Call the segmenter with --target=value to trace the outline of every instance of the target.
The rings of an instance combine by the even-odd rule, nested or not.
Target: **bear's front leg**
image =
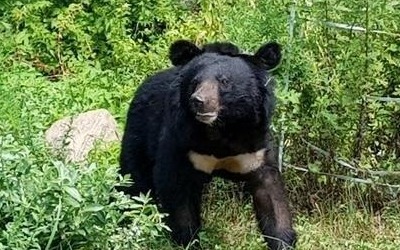
[[[198,238],[198,232],[201,226],[200,209],[201,211],[201,198],[203,187],[208,178],[202,173],[195,170],[185,156],[185,154],[173,153],[167,153],[155,166],[153,179],[157,197],[161,205],[161,211],[168,214],[167,220],[167,224],[172,231],[171,234],[174,241],[180,245],[186,246]]]
[[[296,233],[292,226],[292,216],[289,210],[289,207],[281,174],[277,168],[268,166],[264,166],[255,172],[250,183],[248,183],[253,197],[254,207],[259,226],[260,229],[270,249],[275,250],[290,249],[294,248],[296,241]]]
[[[194,246],[198,247],[198,231],[200,230],[201,225],[199,209],[200,208],[196,207],[200,205],[189,201],[177,201],[178,202],[183,202],[183,204],[178,205],[175,207],[166,210],[169,215],[167,219],[167,223],[171,230],[172,230],[171,234],[172,238],[177,244],[185,246],[185,247],[192,243]],[[197,242],[193,243],[196,239]]]

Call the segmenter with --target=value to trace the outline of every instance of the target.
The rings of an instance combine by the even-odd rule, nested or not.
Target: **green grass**
[[[398,249],[400,242],[400,221],[396,218],[399,213],[399,206],[388,211],[384,211],[383,214],[371,214],[365,210],[355,210],[351,208],[351,203],[343,205],[339,208],[330,208],[327,212],[323,213],[314,212],[309,215],[305,215],[299,212],[296,213],[295,222],[295,227],[299,235],[298,244],[298,249]],[[203,236],[206,240],[207,249],[263,249],[263,245],[257,228],[256,223],[251,207],[251,203],[241,201],[237,197],[231,195],[229,189],[208,195],[204,216],[206,218]],[[213,191],[217,191],[214,185]]]
[[[296,211],[295,225],[298,235],[297,249],[307,250],[312,249],[324,250],[337,249],[356,249],[360,250],[389,249],[397,250],[400,245],[400,220],[398,219],[400,208],[397,204],[378,213],[372,213],[365,209],[354,209],[350,202],[337,207],[330,207],[325,213],[314,212],[306,215]],[[231,191],[236,189],[232,183],[222,181],[218,179],[212,183],[209,191],[205,196],[205,202],[203,209],[204,224],[200,235],[202,246],[206,249],[266,249],[259,232],[253,212],[251,202],[240,196],[238,192]],[[152,243],[152,249],[177,249],[164,239]]]
[[[332,207],[324,213],[313,212],[307,215],[298,211],[295,217],[295,227],[299,235],[298,245],[298,249],[396,249],[400,243],[399,228],[400,221],[395,219],[399,212],[399,206],[391,211],[387,211],[382,215],[371,215],[367,210],[358,210],[352,209],[350,200],[348,205],[343,204],[340,208]],[[236,245],[240,246],[240,249],[263,249],[253,213],[252,214],[251,204],[236,198],[230,194],[229,189],[225,189],[225,192],[221,191],[209,197],[205,213],[206,219],[206,232],[210,232],[209,236],[221,239],[225,243],[220,245],[220,249],[229,249]],[[209,249],[214,249],[211,244]],[[235,229],[233,234],[231,229]]]

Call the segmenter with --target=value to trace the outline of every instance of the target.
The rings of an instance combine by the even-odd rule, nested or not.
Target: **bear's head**
[[[264,44],[253,54],[242,54],[235,45],[228,43],[215,43],[206,45],[201,49],[191,42],[181,40],[174,43],[170,49],[170,59],[175,66],[181,66],[179,81],[181,91],[180,96],[181,103],[186,107],[190,115],[198,122],[211,126],[242,123],[255,124],[262,122],[269,124],[275,101],[273,91],[273,81],[268,72],[279,64],[281,59],[281,48],[279,44],[272,42]]]

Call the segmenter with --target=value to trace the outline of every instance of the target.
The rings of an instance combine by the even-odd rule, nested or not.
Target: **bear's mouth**
[[[216,120],[218,116],[218,112],[209,112],[203,113],[197,112],[196,115],[196,119],[201,122],[206,124],[210,125]]]

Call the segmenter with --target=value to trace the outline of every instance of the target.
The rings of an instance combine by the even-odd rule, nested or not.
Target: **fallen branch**
[[[329,27],[333,28],[346,30],[358,32],[367,32],[366,28],[352,24],[340,23],[328,21],[321,21],[316,19],[310,18],[302,18],[305,20],[320,24]],[[389,32],[380,30],[371,29],[367,31],[371,33],[387,35],[396,37],[400,37],[400,33]]]
[[[308,146],[322,155],[328,158],[332,159],[341,166],[348,168],[357,172],[359,172],[366,173],[371,175],[386,176],[390,175],[395,176],[400,176],[400,171],[385,171],[381,170],[377,171],[371,170],[362,169],[358,168],[351,164],[337,157],[333,156],[328,152],[314,145],[303,138],[300,139]]]
[[[372,180],[368,179],[368,180],[355,177],[351,177],[343,175],[334,174],[323,172],[310,171],[308,168],[298,167],[286,162],[284,162],[285,167],[293,168],[293,169],[309,173],[328,176],[348,181],[359,183],[374,185],[387,187],[394,188],[399,188],[400,190],[400,185],[392,185],[390,184],[373,182]]]
[[[369,96],[368,96],[367,95],[367,99],[376,101],[387,102],[395,102],[400,103],[400,98],[386,97]]]

